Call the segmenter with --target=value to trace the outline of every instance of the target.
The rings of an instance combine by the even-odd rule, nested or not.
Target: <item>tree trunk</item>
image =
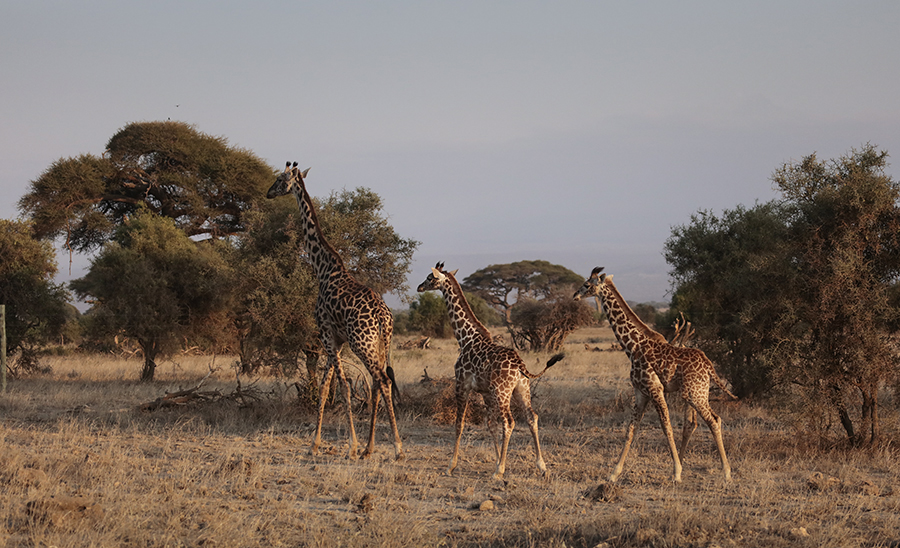
[[[139,339],[139,343],[142,349],[144,356],[144,362],[141,373],[140,380],[142,382],[150,382],[154,380],[155,370],[156,366],[155,359],[158,354],[158,346],[155,340],[147,341],[148,340]]]
[[[875,441],[878,437],[877,394],[877,382],[875,387],[869,387],[866,389],[860,388],[862,399],[862,419],[861,432],[868,432],[870,443]]]
[[[317,367],[320,355],[316,350],[304,350],[306,362],[306,367],[308,378],[308,385],[313,394],[318,395],[318,367]]]
[[[852,445],[857,445],[859,441],[857,438],[851,418],[845,404],[839,387],[835,386],[832,386],[831,391],[831,400],[838,414],[839,419]]]

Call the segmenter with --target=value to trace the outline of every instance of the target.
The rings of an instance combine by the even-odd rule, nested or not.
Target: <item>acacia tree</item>
[[[230,147],[225,139],[204,134],[184,122],[161,121],[130,123],[111,137],[102,156],[88,154],[56,160],[31,184],[29,190],[19,201],[19,209],[33,221],[35,235],[43,240],[64,237],[68,249],[80,252],[94,251],[113,236],[116,227],[141,207],[175,221],[177,227],[189,236],[206,235],[216,238],[244,231],[243,213],[263,194],[273,175],[273,170],[249,151]]]
[[[558,349],[572,329],[572,325],[583,325],[591,320],[584,303],[572,301],[574,306],[552,298],[559,290],[580,284],[584,278],[564,267],[541,260],[535,260],[488,266],[463,279],[463,288],[482,298],[502,314],[515,346],[528,343],[533,351]],[[522,314],[513,314],[515,308],[522,306]]]
[[[682,312],[695,327],[695,342],[719,365],[739,397],[765,394],[775,385],[773,373],[781,359],[770,352],[780,340],[793,339],[798,317],[790,312],[796,309],[793,290],[797,283],[791,261],[792,254],[789,239],[789,213],[786,206],[776,201],[748,208],[739,206],[718,216],[704,210],[692,216],[689,224],[675,227],[665,245],[665,257],[671,268],[670,273],[675,288],[667,320],[675,319]]]
[[[438,294],[431,292],[422,292],[410,305],[407,322],[409,329],[416,330],[426,335],[442,338],[452,336],[448,312],[444,299]],[[483,299],[474,294],[465,294],[466,299],[472,311],[480,322],[487,326],[496,326],[502,324],[499,313],[488,305]]]
[[[821,162],[812,154],[798,163],[786,164],[772,176],[785,199],[748,210],[741,208],[718,219],[705,214],[692,218],[692,225],[676,228],[666,246],[676,285],[673,307],[684,310],[707,344],[718,339],[721,356],[731,349],[734,356],[730,372],[743,371],[743,377],[730,377],[735,386],[760,382],[763,390],[772,384],[797,396],[808,413],[820,416],[825,409],[836,415],[849,440],[855,444],[878,437],[878,389],[896,372],[896,351],[891,338],[898,325],[898,307],[893,295],[900,270],[900,186],[884,173],[887,154],[869,145],[835,161]]]
[[[42,242],[33,238],[30,223],[0,219],[0,293],[0,304],[6,304],[6,323],[7,349],[10,357],[16,357],[16,366],[13,370],[30,371],[37,366],[35,347],[58,335],[66,322],[68,314],[68,294],[62,286],[52,282],[57,268],[52,247],[48,242]]]
[[[297,206],[293,200],[265,201],[246,215],[248,229],[238,239],[235,263],[240,274],[237,281],[239,297],[235,314],[241,335],[242,367],[251,371],[267,361],[291,368],[301,354],[305,356],[307,373],[311,385],[316,383],[316,369],[321,350],[314,318],[314,309],[318,291],[318,282],[303,245],[301,228],[296,220]],[[418,241],[401,238],[387,222],[380,197],[367,188],[332,193],[325,201],[313,200],[326,238],[340,254],[345,265],[356,278],[378,292],[404,293],[406,289],[404,282]]]
[[[146,211],[140,211],[117,230],[114,240],[106,244],[92,261],[88,274],[69,283],[78,297],[92,300],[91,325],[101,333],[120,333],[137,341],[143,354],[144,361],[140,377],[141,381],[153,381],[157,358],[171,353],[187,340],[202,338],[217,344],[227,344],[230,333],[227,312],[232,294],[232,272],[213,241],[194,242],[176,227],[174,221]]]
[[[341,257],[345,266],[359,282],[369,287],[379,294],[392,293],[401,296],[409,292],[405,282],[413,255],[420,242],[410,238],[402,238],[395,232],[383,210],[382,198],[366,187],[358,187],[351,191],[344,189],[338,192],[333,192],[323,200],[313,200],[325,236]]]
[[[593,315],[590,309],[581,302],[573,300],[570,292],[557,292],[541,300],[523,299],[512,309],[513,333],[514,340],[527,343],[531,349],[555,352],[561,349],[566,337],[580,327],[591,323]]]
[[[807,336],[793,344],[793,355],[781,372],[783,378],[804,387],[811,396],[828,402],[834,409],[849,439],[855,443],[874,440],[878,434],[878,390],[895,370],[897,363],[896,350],[891,343],[889,329],[900,313],[889,301],[890,289],[900,275],[900,186],[884,173],[888,153],[867,146],[833,162],[821,162],[812,154],[797,164],[786,165],[775,173],[773,180],[793,207],[792,240],[795,245],[795,259],[799,273],[796,292],[801,300],[800,315],[808,327]],[[858,401],[860,412],[856,417],[849,407]]]
[[[464,278],[462,286],[465,290],[474,292],[502,313],[508,326],[511,321],[511,311],[520,298],[540,299],[548,296],[560,285],[577,285],[584,281],[581,276],[560,265],[556,265],[543,260],[534,260],[487,266]]]

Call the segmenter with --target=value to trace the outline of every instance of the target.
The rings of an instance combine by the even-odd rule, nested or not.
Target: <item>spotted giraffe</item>
[[[646,326],[630,308],[613,283],[613,275],[601,274],[603,267],[597,267],[574,295],[575,300],[587,297],[597,297],[620,344],[624,347],[632,365],[630,377],[634,392],[634,407],[631,421],[627,429],[625,445],[609,481],[614,483],[623,472],[624,463],[648,403],[652,402],[656,408],[667,439],[674,466],[674,482],[681,482],[682,464],[675,442],[664,393],[680,391],[687,402],[704,420],[712,433],[721,459],[725,480],[730,482],[731,470],[725,451],[722,435],[722,421],[711,409],[708,399],[710,378],[731,397],[735,398],[715,371],[712,362],[698,349],[670,345],[663,336]],[[681,450],[683,454],[696,423],[693,427],[684,426]]]
[[[530,380],[538,378],[550,367],[563,358],[563,354],[553,355],[540,374],[535,375],[528,372],[524,363],[515,350],[494,343],[488,330],[474,315],[453,272],[444,272],[442,263],[438,263],[423,283],[418,286],[417,291],[440,290],[446,302],[454,334],[458,341],[460,351],[455,366],[457,412],[456,417],[456,437],[453,453],[447,474],[451,476],[457,465],[460,444],[470,393],[474,391],[484,395],[488,411],[488,420],[495,419],[501,426],[501,441],[497,449],[497,461],[494,479],[502,479],[505,469],[509,440],[515,424],[510,408],[511,399],[514,395],[525,412],[533,439],[538,469],[544,474],[547,470],[541,451],[538,433],[538,416],[531,407]]]
[[[393,372],[388,362],[393,325],[393,315],[380,296],[371,289],[356,281],[345,267],[339,255],[324,237],[304,181],[309,169],[301,171],[289,162],[266,194],[269,199],[291,193],[295,194],[301,214],[300,222],[304,245],[319,282],[319,291],[315,308],[315,317],[323,347],[327,356],[327,370],[320,389],[317,427],[311,453],[316,455],[321,442],[321,432],[327,392],[335,370],[342,384],[347,405],[350,439],[349,457],[356,457],[357,442],[350,400],[350,385],[343,370],[340,354],[344,343],[358,356],[372,377],[370,434],[363,458],[370,456],[374,449],[375,426],[380,396],[384,398],[393,433],[396,459],[403,458],[402,444],[396,422],[392,400]]]

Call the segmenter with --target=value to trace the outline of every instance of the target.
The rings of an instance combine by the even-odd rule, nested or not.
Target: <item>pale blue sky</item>
[[[307,188],[318,197],[342,188],[368,187],[383,197],[387,214],[399,234],[422,241],[409,282],[415,287],[438,259],[464,276],[489,264],[544,258],[587,275],[594,265],[606,266],[629,301],[667,300],[669,281],[661,249],[673,226],[683,224],[700,208],[716,211],[775,198],[769,177],[782,164],[814,152],[832,159],[869,142],[900,158],[900,3],[889,1],[475,2],[309,2],[157,1],[153,2],[12,0],[0,3],[0,218],[17,218],[16,201],[53,160],[83,153],[101,154],[109,137],[130,121],[179,119],[259,155],[276,167],[291,159],[312,167]],[[66,257],[60,256],[62,278],[68,279]],[[87,260],[76,258],[74,277]]]

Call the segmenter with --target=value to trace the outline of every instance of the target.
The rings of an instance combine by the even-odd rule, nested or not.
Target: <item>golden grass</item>
[[[611,339],[608,329],[583,329],[568,339],[567,357],[532,387],[549,476],[537,475],[527,428],[520,420],[512,438],[505,482],[492,481],[494,448],[484,425],[468,427],[463,439],[462,459],[453,478],[442,474],[449,462],[454,426],[431,417],[436,394],[419,383],[425,367],[432,378],[451,377],[456,355],[455,340],[438,340],[430,350],[393,351],[393,363],[406,401],[399,414],[407,459],[394,462],[386,420],[379,419],[376,456],[364,461],[347,461],[345,416],[339,405],[327,413],[320,456],[308,456],[315,416],[298,405],[292,379],[258,378],[253,387],[266,397],[246,408],[231,400],[141,413],[139,406],[168,392],[195,386],[209,371],[211,357],[191,357],[161,364],[155,383],[137,383],[140,362],[89,356],[52,358],[52,375],[13,381],[0,401],[0,546],[544,546],[557,547],[706,546],[900,546],[900,497],[896,410],[888,406],[881,411],[888,430],[886,443],[864,450],[828,449],[782,422],[777,411],[756,404],[713,402],[725,423],[725,442],[734,470],[734,482],[725,486],[710,435],[702,425],[686,457],[682,485],[671,485],[671,463],[655,416],[649,411],[618,487],[601,489],[620,449],[631,406],[627,361],[623,353],[585,351],[584,343],[605,348]],[[230,358],[218,357],[219,370],[205,381],[204,389],[230,393],[236,385]],[[548,355],[524,355],[531,371],[540,371]],[[357,413],[357,433],[363,441],[368,433],[366,411]],[[674,410],[674,428],[680,427],[681,412]]]

